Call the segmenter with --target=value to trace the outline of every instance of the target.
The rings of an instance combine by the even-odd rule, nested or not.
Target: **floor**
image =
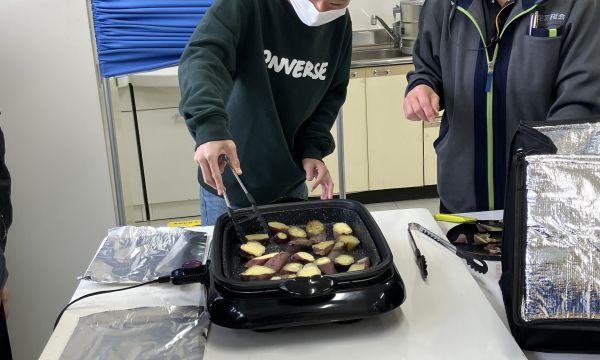
[[[433,214],[439,213],[439,198],[429,198],[427,199],[423,199],[402,201],[378,203],[367,204],[365,205],[368,210],[372,212],[399,209],[422,208],[428,209]],[[137,226],[149,226],[158,227],[165,226],[169,223],[175,221],[195,220],[198,218],[178,218],[176,219],[167,219],[136,223]]]

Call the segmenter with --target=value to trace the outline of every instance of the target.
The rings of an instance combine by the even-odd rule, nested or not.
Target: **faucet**
[[[378,20],[379,22],[390,37],[393,39],[394,43],[394,47],[399,48],[401,43],[401,40],[399,34],[398,34],[388,26],[386,22],[378,16],[376,15],[372,15],[371,18],[371,25],[377,25]]]

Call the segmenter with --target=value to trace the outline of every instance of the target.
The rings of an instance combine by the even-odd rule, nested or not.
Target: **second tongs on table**
[[[263,232],[271,236],[271,232],[256,203],[252,195],[251,195],[242,181],[231,165],[228,157],[223,153],[219,158],[219,162],[224,162],[231,171],[235,179],[242,189],[247,199],[251,206],[253,214],[252,218],[246,220],[243,222],[254,219],[258,221]],[[237,234],[240,240],[245,240],[245,232],[236,217],[235,211],[232,206],[227,195],[226,190],[224,190],[223,194],[227,207],[228,213],[234,225]]]
[[[487,263],[481,257],[471,254],[467,253],[461,249],[451,244],[447,241],[431,231],[427,229],[421,225],[416,223],[409,223],[408,226],[409,232],[414,231],[420,232],[444,247],[448,250],[457,255],[461,258],[464,259],[469,267],[475,271],[483,274],[487,273],[488,269]]]

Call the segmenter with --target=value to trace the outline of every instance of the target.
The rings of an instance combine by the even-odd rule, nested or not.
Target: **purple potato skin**
[[[333,248],[329,254],[328,255],[328,256],[332,261],[337,257],[342,254],[345,253],[345,245],[343,242],[339,241],[335,243]]]
[[[312,240],[305,238],[296,238],[296,239],[289,242],[290,245],[297,245],[301,247],[302,248],[311,248],[314,243]]]
[[[264,265],[268,260],[269,262],[270,258],[263,259],[259,259],[259,257],[251,259],[245,264],[245,268],[250,268],[251,266],[258,265]]]
[[[333,262],[330,261],[330,262],[324,264],[318,265],[317,265],[323,274],[328,275],[334,274],[338,272],[337,271]]]
[[[311,261],[302,257],[299,253],[296,253],[291,256],[291,260],[292,262],[296,262],[304,264],[311,262]]]
[[[330,253],[334,246],[334,243],[331,243],[330,245],[324,248],[321,248],[317,246],[320,244],[316,244],[312,246],[313,253],[316,255],[325,256],[326,256]]]
[[[264,266],[268,267],[272,269],[276,272],[279,272],[288,261],[290,258],[290,254],[286,252],[280,252],[280,253],[276,255],[267,261]]]

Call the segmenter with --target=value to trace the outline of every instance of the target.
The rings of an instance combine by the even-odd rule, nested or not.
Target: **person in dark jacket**
[[[179,78],[181,94],[180,111],[196,143],[194,161],[199,167],[198,179],[201,186],[201,216],[203,225],[213,225],[217,217],[227,210],[222,196],[224,188],[234,208],[250,205],[230,171],[224,171],[225,164],[219,161],[220,155],[227,155],[234,169],[240,176],[258,204],[267,204],[284,197],[307,198],[306,180],[313,180],[312,189],[321,186],[321,199],[333,198],[333,181],[322,159],[333,151],[335,146],[330,130],[345,99],[349,76],[352,28],[347,8],[349,0],[216,0],[199,24],[182,55],[179,67]]]
[[[409,74],[404,107],[406,117],[411,120],[432,121],[440,110],[444,110],[438,139],[433,143],[438,159],[438,188],[442,211],[452,213],[503,209],[510,142],[520,122],[541,121],[600,115],[600,33],[597,28],[597,22],[600,17],[600,0],[577,1],[573,0],[427,0],[422,8],[418,36],[413,55],[415,70]]]
[[[8,272],[6,268],[4,252],[6,244],[8,230],[12,222],[12,207],[10,198],[11,188],[11,179],[5,161],[5,146],[4,135],[0,127],[0,291],[1,295],[0,306],[0,358],[5,359],[12,359],[11,351],[6,322],[8,315],[8,290],[6,287],[6,281],[8,276]]]

